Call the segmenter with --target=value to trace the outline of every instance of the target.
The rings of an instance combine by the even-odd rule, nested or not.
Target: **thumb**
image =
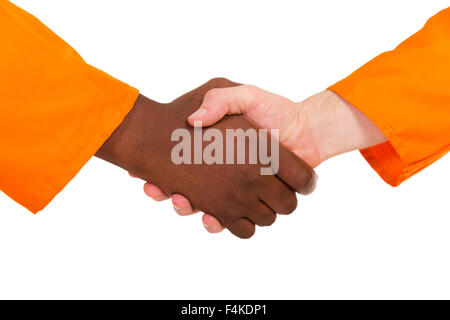
[[[196,122],[200,121],[202,126],[210,126],[217,122],[228,114],[245,114],[252,104],[254,100],[252,86],[246,85],[241,85],[241,86],[225,88],[215,88],[208,91],[205,95],[202,103],[198,110],[193,113],[188,119],[189,122],[192,126]]]

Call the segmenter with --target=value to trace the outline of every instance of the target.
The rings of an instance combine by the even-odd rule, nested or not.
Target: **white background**
[[[450,224],[449,193],[450,157],[446,156],[396,189],[386,185],[356,151],[327,161],[317,169],[320,178],[317,190],[312,196],[299,198],[299,207],[293,215],[279,218],[272,228],[259,229],[252,240],[239,240],[227,232],[217,235],[206,234],[199,215],[181,218],[172,211],[170,202],[155,203],[143,194],[141,181],[129,178],[127,173],[98,159],[91,160],[61,194],[43,212],[34,216],[2,194],[0,198],[0,297],[9,298],[345,298],[450,298]],[[254,84],[297,101],[326,88],[381,52],[391,49],[423,26],[427,19],[448,5],[448,1],[278,1],[185,1],[39,0],[19,0],[15,3],[33,13],[78,50],[88,62],[141,90],[145,95],[160,101],[169,101],[215,76],[224,76],[238,82]],[[210,182],[215,189],[221,184]]]

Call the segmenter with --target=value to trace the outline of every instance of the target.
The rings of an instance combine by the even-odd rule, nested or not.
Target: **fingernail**
[[[177,211],[181,211],[181,209],[175,205],[173,205],[174,210]]]
[[[200,118],[204,116],[207,112],[207,110],[202,108],[199,109],[192,114],[189,118]]]

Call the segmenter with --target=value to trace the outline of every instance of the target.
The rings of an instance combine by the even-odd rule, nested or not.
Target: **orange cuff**
[[[446,154],[450,149],[450,8],[442,11],[428,21],[424,28],[401,44],[394,50],[380,55],[347,77],[329,88],[364,113],[385,135],[389,141],[380,145],[361,150],[363,156],[384,180],[392,186],[396,186]]]
[[[89,65],[66,43],[33,16],[7,1],[0,1],[0,40],[2,44],[0,57],[0,189],[13,199],[33,212],[43,209],[64,187],[96,152],[119,125],[133,106],[138,96],[138,91]]]

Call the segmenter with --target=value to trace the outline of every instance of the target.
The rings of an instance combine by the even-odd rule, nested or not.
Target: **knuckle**
[[[291,192],[290,192],[289,196],[285,197],[283,200],[283,205],[281,214],[290,214],[296,210],[298,203],[297,197],[296,197],[295,193]]]
[[[230,232],[231,232],[236,236],[242,239],[246,239],[251,238],[254,234],[256,229],[254,224],[252,223],[247,223],[242,220],[243,219],[238,219],[233,222],[228,228]]]
[[[209,84],[215,87],[217,86],[228,85],[232,82],[231,81],[225,78],[221,77],[216,77],[208,81],[208,85]]]
[[[316,175],[313,169],[308,166],[300,169],[296,174],[297,180],[296,184],[297,184],[296,188],[295,188],[298,193],[303,194],[309,194],[314,191],[316,184],[316,179],[317,181]]]
[[[251,102],[257,101],[257,99],[261,94],[261,92],[262,90],[256,86],[247,84],[242,86],[242,88],[243,88],[248,101]]]
[[[260,89],[257,86],[249,84],[245,84],[241,86],[243,87],[243,88],[249,91],[256,91]]]
[[[243,88],[244,89],[249,93],[254,96],[256,96],[261,90],[260,88],[254,85],[252,85],[246,84],[242,86]]]
[[[222,226],[226,228],[230,228],[233,224],[233,220],[230,216],[230,215],[225,212],[218,212],[214,213],[208,213],[217,219]]]
[[[272,214],[274,213],[270,214],[265,214],[258,225],[261,226],[270,226],[274,224],[276,220],[276,214]]]
[[[222,91],[218,88],[214,88],[209,90],[208,90],[206,94],[205,93],[204,101],[210,100],[214,100],[220,96],[221,92]]]
[[[271,198],[272,202],[273,208],[277,213],[285,215],[289,214],[295,211],[297,207],[298,203],[296,193],[290,188],[279,182],[275,187],[271,189],[271,193],[269,194],[266,193],[266,197]]]
[[[315,190],[317,182],[317,176],[313,170],[311,170],[311,171],[307,177],[305,184],[302,190],[302,194],[306,194],[305,195],[312,193]]]
[[[250,227],[243,230],[242,230],[240,234],[238,236],[243,239],[248,239],[252,237],[255,233],[255,229],[254,227],[250,228]]]

